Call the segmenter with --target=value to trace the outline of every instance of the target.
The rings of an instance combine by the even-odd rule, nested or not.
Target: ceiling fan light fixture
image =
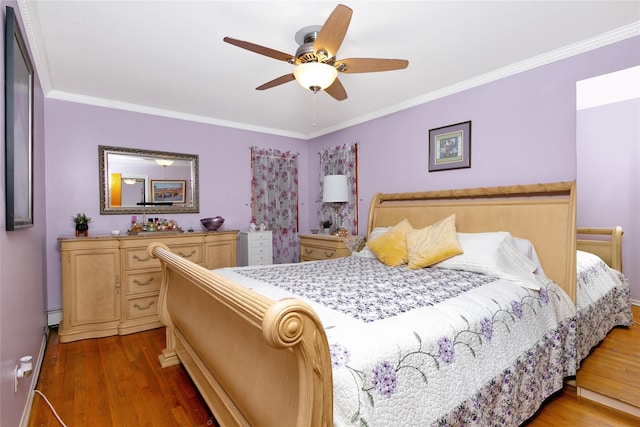
[[[296,80],[303,88],[308,89],[314,92],[325,89],[333,83],[337,76],[337,70],[332,66],[327,64],[315,62],[301,63],[294,69],[293,73]]]
[[[165,159],[155,159],[156,163],[159,165],[164,167],[171,166],[174,162],[173,160]]]

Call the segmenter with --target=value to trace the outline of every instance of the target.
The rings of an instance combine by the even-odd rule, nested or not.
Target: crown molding
[[[302,134],[278,129],[255,126],[244,123],[223,120],[216,118],[190,114],[101,98],[86,96],[52,89],[47,57],[43,47],[44,43],[33,29],[40,26],[36,7],[32,8],[34,13],[30,13],[27,6],[28,0],[18,0],[20,12],[35,66],[45,97],[56,99],[165,117],[270,134],[300,139],[308,140],[432,101],[542,66],[593,50],[640,35],[640,20],[636,22],[602,34],[495,70],[455,84],[353,119],[345,121],[333,126],[321,129],[309,134]]]

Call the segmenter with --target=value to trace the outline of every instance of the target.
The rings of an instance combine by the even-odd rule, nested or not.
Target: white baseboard
[[[62,312],[61,308],[56,310],[51,310],[47,312],[47,325],[50,326],[55,326],[59,325],[62,319]]]
[[[31,382],[27,399],[23,412],[20,424],[20,427],[28,427],[29,423],[32,406],[35,393],[34,393],[42,366],[48,338],[48,328],[46,328],[41,346],[34,368],[33,373],[31,376]]]
[[[580,397],[597,402],[604,405],[632,415],[636,417],[640,417],[640,408],[624,402],[618,400],[587,389],[581,387],[577,387],[577,393]]]

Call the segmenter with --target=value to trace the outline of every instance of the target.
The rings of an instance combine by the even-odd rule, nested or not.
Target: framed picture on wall
[[[151,180],[151,203],[165,203],[182,204],[186,203],[186,180]]]
[[[5,45],[5,156],[6,230],[11,231],[22,228],[34,226],[33,213],[33,67],[23,38],[21,34],[13,8],[6,6]]]
[[[470,149],[471,145],[471,121],[454,124],[429,130],[429,172],[465,168],[470,168],[471,164],[470,158],[471,153]]]

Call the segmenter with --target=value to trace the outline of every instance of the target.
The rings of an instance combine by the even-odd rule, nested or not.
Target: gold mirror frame
[[[100,214],[110,215],[172,213],[199,213],[199,166],[198,155],[117,147],[107,146],[99,146],[99,177],[100,199]],[[186,204],[173,204],[155,203],[148,201],[139,206],[111,206],[110,202],[111,198],[109,159],[110,154],[129,156],[133,159],[161,159],[186,162],[191,162],[190,176],[187,182],[185,191],[190,195]],[[155,179],[150,176],[150,180]],[[122,173],[127,171],[118,171]]]

